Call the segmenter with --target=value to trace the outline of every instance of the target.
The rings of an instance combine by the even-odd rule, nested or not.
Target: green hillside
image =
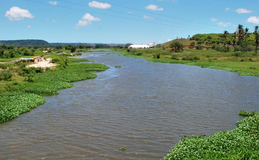
[[[187,46],[190,45],[194,40],[195,44],[199,44],[203,46],[212,46],[213,44],[217,44],[224,43],[225,39],[223,38],[223,34],[221,33],[219,34],[197,34],[193,35],[190,39],[176,39],[165,43],[160,45],[160,46],[164,47],[168,47],[171,43],[177,41],[181,42],[184,46]],[[227,42],[228,45],[232,45],[236,39],[233,33],[230,33],[228,37]],[[249,37],[247,39],[247,43],[250,45],[254,46],[254,34],[250,33],[249,32]]]
[[[10,45],[19,46],[43,46],[41,45],[46,46],[51,46],[47,41],[41,40],[0,40],[0,44]]]

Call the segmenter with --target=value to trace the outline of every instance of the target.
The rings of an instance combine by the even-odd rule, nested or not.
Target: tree
[[[224,48],[224,52],[226,52],[226,46],[229,34],[229,32],[228,31],[224,31],[223,36],[224,41],[223,39]]]
[[[255,40],[255,56],[257,56],[257,48],[259,43],[259,39],[258,26],[255,26],[255,32],[254,30]]]
[[[194,41],[190,43],[190,46],[194,47],[195,46],[195,42]]]
[[[126,50],[130,45],[133,45],[131,43],[127,43],[125,46]]]
[[[238,28],[237,33],[236,33],[238,41],[238,43],[241,47],[242,48],[242,52],[244,52],[244,49],[247,45],[246,39],[249,37],[249,32],[248,34],[249,29],[248,28],[244,29],[243,30],[243,25],[240,25],[239,23]]]
[[[81,44],[77,47],[79,47],[79,49],[83,49],[85,47]]]
[[[176,42],[172,42],[170,45],[171,50],[176,52],[184,50],[183,49],[183,44],[177,41]]]

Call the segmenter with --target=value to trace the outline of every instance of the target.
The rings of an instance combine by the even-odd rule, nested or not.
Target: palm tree
[[[257,56],[257,47],[259,43],[259,37],[258,30],[258,26],[255,26],[255,32],[254,30],[255,40],[255,56]]]
[[[226,53],[226,45],[229,34],[229,32],[225,30],[223,34],[224,42],[223,40],[224,46],[224,50]]]

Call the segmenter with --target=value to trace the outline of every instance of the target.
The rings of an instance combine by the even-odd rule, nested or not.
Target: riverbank
[[[185,138],[181,139],[168,153],[164,158],[164,160],[168,160],[181,159],[197,159],[259,159],[259,116],[258,112],[253,115],[237,122],[237,128],[233,130],[229,131],[224,131],[208,136],[210,137],[201,136]]]
[[[183,64],[188,65],[199,66],[203,68],[207,68],[218,69],[237,73],[244,76],[259,76],[259,56],[253,56],[253,52],[249,52],[243,54],[239,52],[235,53],[228,53],[211,50],[185,50],[182,52],[177,53],[166,50],[149,49],[145,50],[141,49],[136,50],[127,52],[127,49],[115,49],[113,50],[122,53],[122,55],[127,56],[138,58],[142,58],[146,59],[150,62],[170,63],[175,64]]]
[[[46,102],[43,96],[49,96],[58,94],[58,90],[72,87],[71,82],[75,82],[90,79],[96,78],[96,75],[91,72],[97,72],[104,71],[109,68],[105,65],[99,64],[88,64],[78,63],[76,62],[89,61],[82,59],[70,59],[66,58],[65,63],[67,64],[63,64],[63,59],[55,70],[48,69],[44,72],[40,69],[29,69],[21,68],[21,64],[17,64],[9,67],[8,71],[4,71],[3,75],[4,74],[10,74],[11,78],[6,80],[0,80],[0,105],[0,123],[6,122],[11,120],[17,117],[21,114],[27,112],[36,107]],[[24,74],[19,75],[18,72],[22,72]],[[56,58],[59,60],[61,59],[58,57]]]

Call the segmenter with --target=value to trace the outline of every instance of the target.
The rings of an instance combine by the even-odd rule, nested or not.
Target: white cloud
[[[76,27],[77,28],[84,26],[85,26],[91,23],[90,21],[83,20],[79,20],[79,21]]]
[[[76,29],[77,28],[91,24],[92,21],[99,21],[102,19],[92,16],[91,14],[87,13],[82,17],[82,20],[79,20],[78,24],[76,25]]]
[[[215,22],[219,20],[215,18],[211,18],[211,21]]]
[[[159,8],[158,6],[151,4],[147,6],[146,5],[146,9],[148,9],[156,11],[160,11],[165,10],[163,8]]]
[[[102,19],[95,17],[94,17],[88,13],[86,13],[83,17],[82,19],[89,21],[99,21]]]
[[[234,24],[233,26],[236,28],[237,26],[238,28],[238,26]]]
[[[230,7],[229,7],[224,10],[226,11],[230,10]]]
[[[251,13],[253,11],[242,8],[240,8],[235,11],[240,14],[247,13]]]
[[[28,25],[27,28],[32,28],[32,26]]]
[[[111,5],[112,4],[99,2],[95,1],[91,1],[93,2],[89,2],[88,6],[89,4],[89,8],[90,7],[102,9],[107,9],[111,7]]]
[[[13,6],[8,12],[7,10],[5,16],[8,17],[10,21],[16,21],[23,20],[25,18],[31,18],[31,19],[35,17],[28,11],[29,10],[18,8],[20,7]]]
[[[247,22],[257,24],[259,24],[259,15],[258,17],[254,16],[252,16],[248,18],[247,21]]]
[[[150,19],[154,20],[154,18],[149,16],[144,16],[146,15],[142,16],[146,19]]]
[[[221,22],[216,23],[220,26],[227,27],[232,24],[228,22],[229,23],[225,23],[221,21]]]
[[[48,2],[52,5],[57,5],[57,1],[50,1]]]

